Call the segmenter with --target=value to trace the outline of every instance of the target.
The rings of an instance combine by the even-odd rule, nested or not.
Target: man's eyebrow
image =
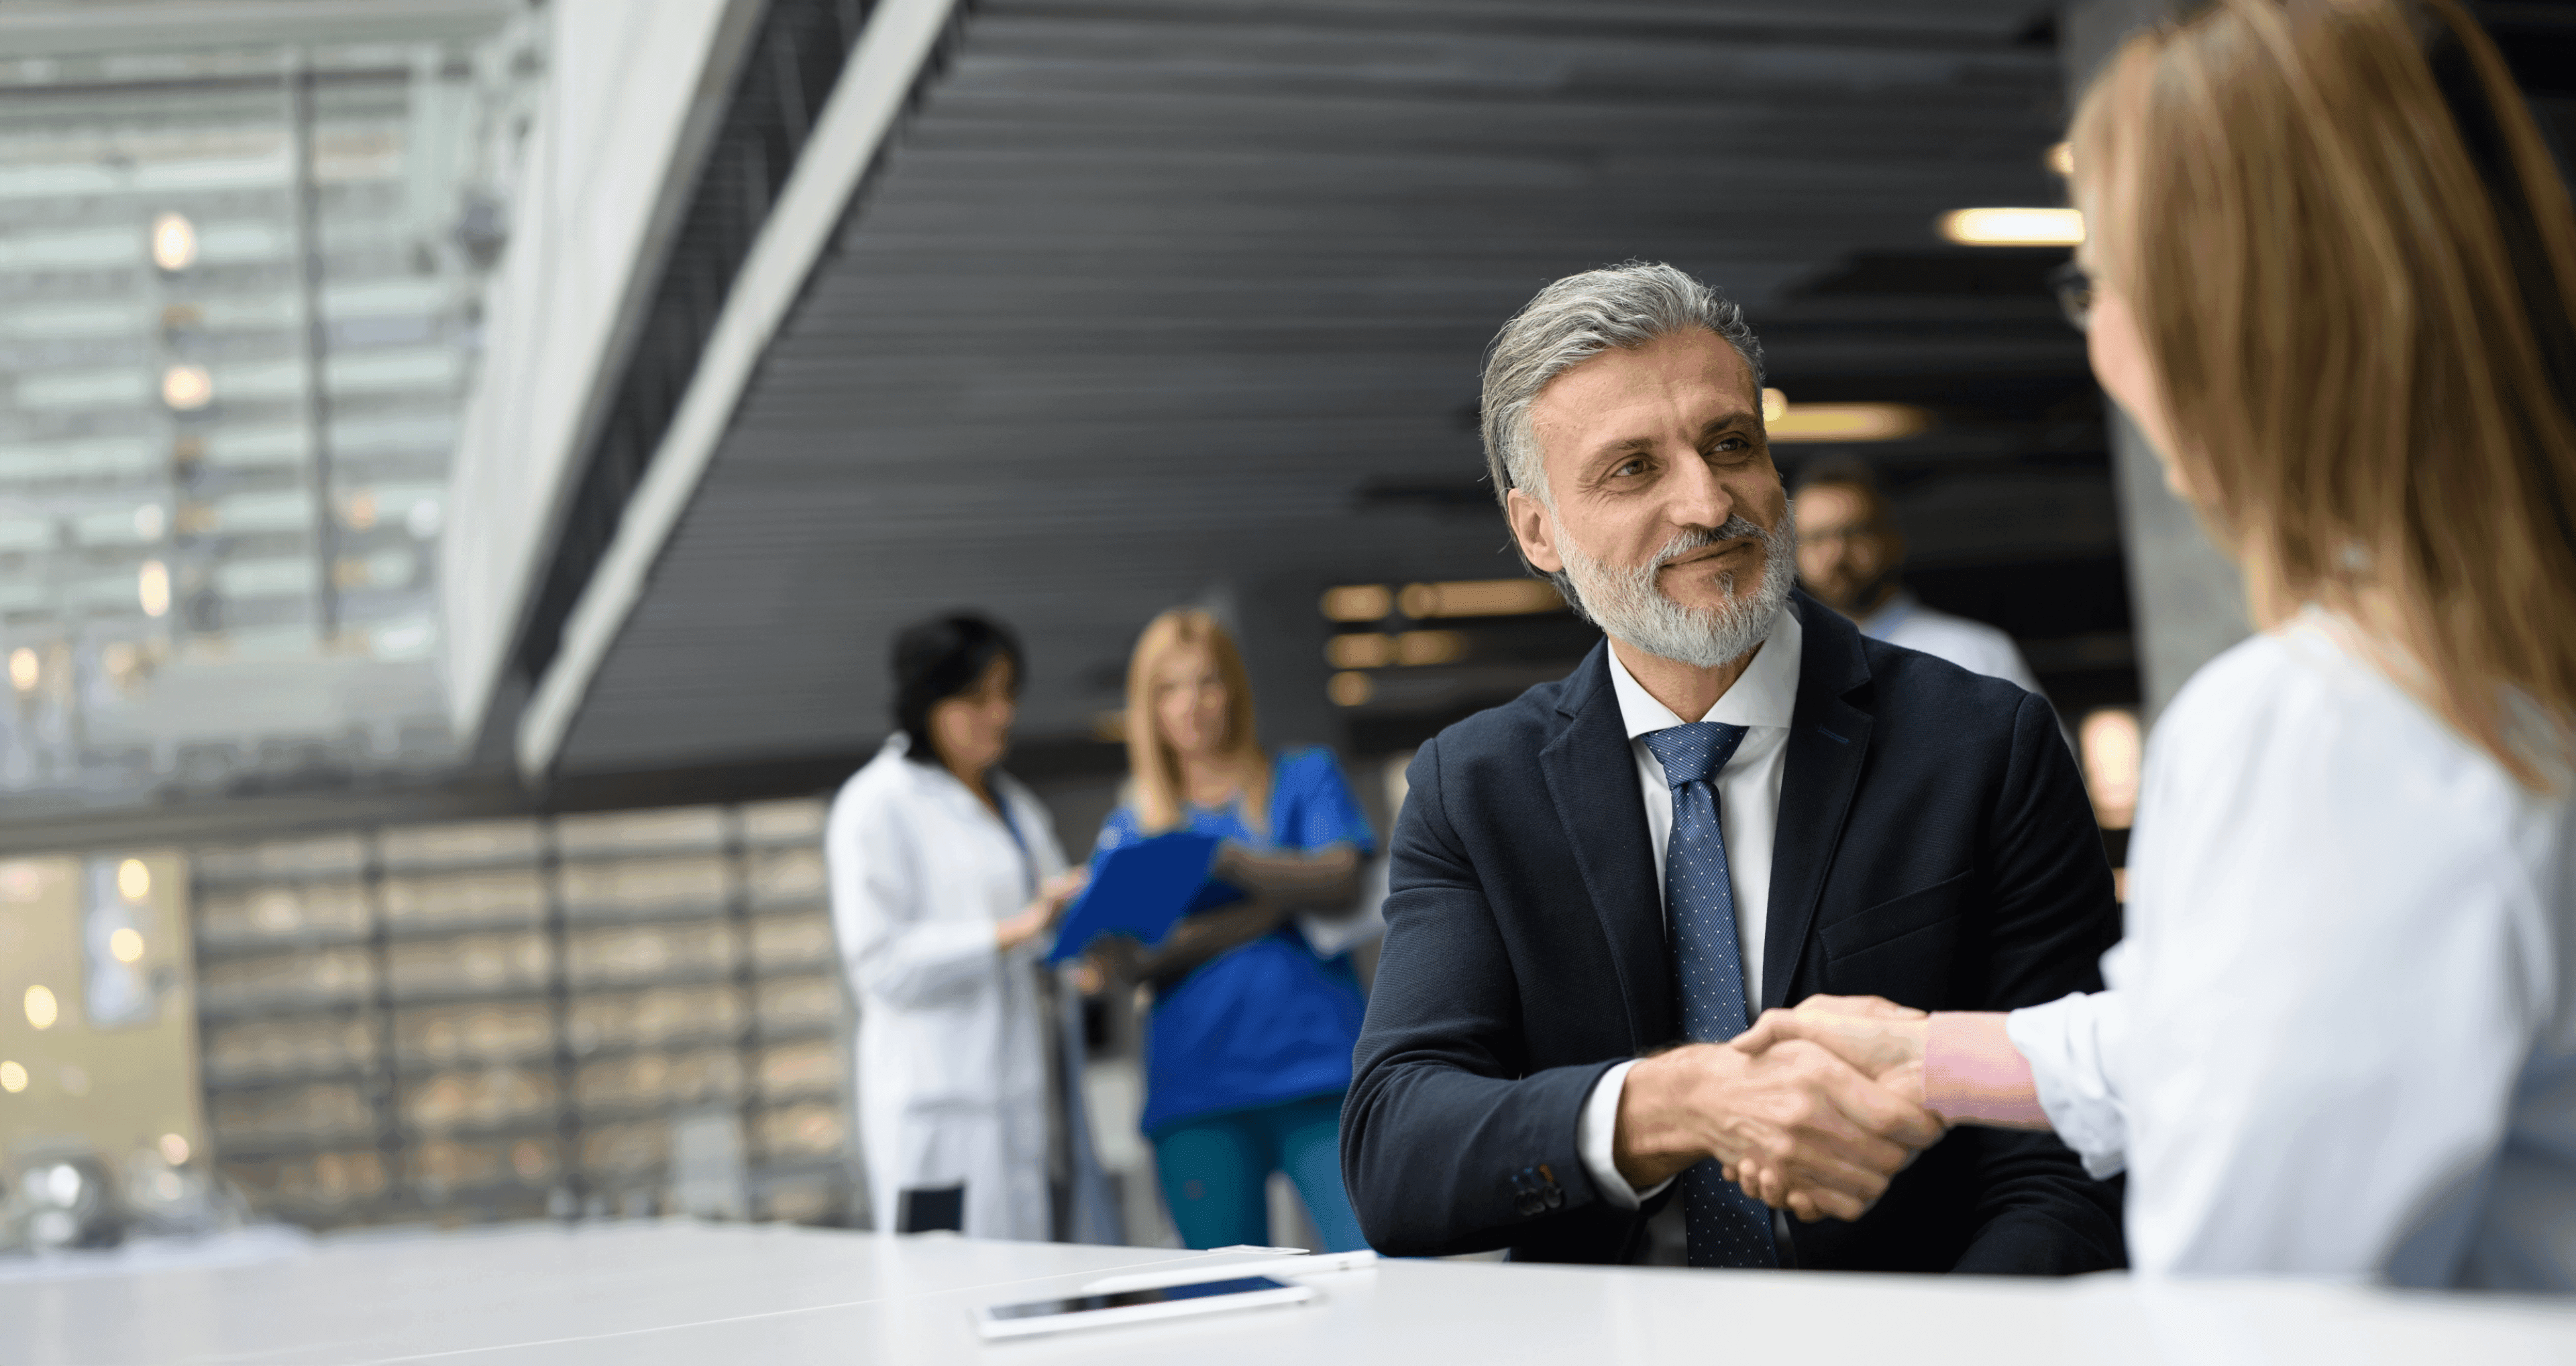
[[[1637,452],[1651,452],[1655,447],[1656,443],[1653,437],[1646,435],[1634,435],[1605,443],[1593,449],[1586,458],[1590,461],[1597,461],[1619,455]]]

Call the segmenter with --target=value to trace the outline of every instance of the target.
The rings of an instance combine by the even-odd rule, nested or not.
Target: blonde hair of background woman
[[[2566,770],[2576,701],[2576,427],[2568,408],[2576,303],[2576,217],[2544,143],[2491,40],[2450,0],[2221,0],[2188,18],[2131,37],[2084,97],[2071,132],[2079,188],[2095,232],[2095,266],[2130,304],[2164,403],[2175,461],[2203,520],[2245,567],[2253,619],[2268,627],[2310,601],[2344,612],[2403,652],[2389,672],[2529,789],[2549,790]],[[2484,177],[2471,144],[2491,149]],[[2436,73],[2451,72],[2454,109]]]
[[[1210,612],[1200,609],[1174,609],[1156,616],[1141,633],[1128,665],[1126,735],[1130,766],[1129,800],[1143,832],[1153,835],[1179,827],[1182,819],[1183,793],[1178,755],[1163,736],[1152,705],[1153,677],[1168,656],[1187,647],[1205,649],[1229,693],[1223,752],[1246,774],[1241,809],[1245,825],[1256,833],[1265,830],[1270,765],[1257,740],[1252,692],[1248,674],[1235,640]]]

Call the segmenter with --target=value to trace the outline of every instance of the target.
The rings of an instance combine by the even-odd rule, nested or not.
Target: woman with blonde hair
[[[1738,1043],[1755,1051],[1784,1036],[1817,1039],[1956,1122],[2054,1128],[2100,1176],[2126,1169],[2131,1261],[2144,1272],[2376,1276],[2409,1284],[2576,1292],[2576,807],[2569,802],[2576,693],[2576,226],[2565,188],[2496,49],[2453,0],[2228,0],[2129,39],[2084,98],[2074,125],[2075,190],[2091,226],[2069,312],[2086,320],[2093,370],[2162,456],[2170,483],[2244,572],[2258,634],[2200,670],[2154,732],[2131,849],[2127,938],[2104,962],[2111,990],[1999,1015],[1921,1015],[1881,1001],[1817,999],[1768,1015]],[[1806,1195],[1758,1162],[1735,1174],[1757,1195],[1812,1214]]]
[[[1268,1243],[1267,1179],[1274,1169],[1292,1178],[1330,1251],[1366,1246],[1339,1177],[1338,1121],[1364,1005],[1348,955],[1320,956],[1298,928],[1296,913],[1346,914],[1357,894],[1361,861],[1374,849],[1374,834],[1329,750],[1318,747],[1267,757],[1256,742],[1252,693],[1240,655],[1227,631],[1206,611],[1176,609],[1154,618],[1136,644],[1128,674],[1129,789],[1099,835],[1098,854],[1159,834],[1186,829],[1223,838],[1210,881],[1173,934],[1150,952],[1131,939],[1107,939],[1091,951],[1092,966],[1114,981],[1147,983],[1154,999],[1147,1041],[1147,1100],[1141,1124],[1154,1145],[1160,1182],[1184,1242],[1195,1248]]]

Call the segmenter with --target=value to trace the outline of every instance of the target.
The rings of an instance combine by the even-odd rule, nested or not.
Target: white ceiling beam
[[[873,12],[776,203],[739,271],[677,411],[619,522],[617,533],[563,626],[562,643],[522,714],[514,748],[522,778],[535,782],[552,768],[606,653],[638,604],[649,573],[690,502],[761,357],[794,303],[945,28],[954,0],[881,0]]]

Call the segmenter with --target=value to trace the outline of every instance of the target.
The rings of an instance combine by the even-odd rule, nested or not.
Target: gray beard
[[[1796,581],[1794,521],[1785,508],[1776,529],[1767,532],[1738,514],[1716,530],[1683,531],[1642,566],[1617,567],[1591,558],[1560,535],[1563,559],[1576,592],[1576,609],[1613,637],[1656,656],[1700,668],[1713,668],[1744,657],[1766,640]],[[1719,585],[1728,596],[1721,605],[1698,609],[1683,606],[1660,590],[1658,572],[1677,558],[1711,545],[1748,536],[1760,538],[1765,546],[1762,578],[1750,602],[1735,597],[1734,574],[1721,575]]]

